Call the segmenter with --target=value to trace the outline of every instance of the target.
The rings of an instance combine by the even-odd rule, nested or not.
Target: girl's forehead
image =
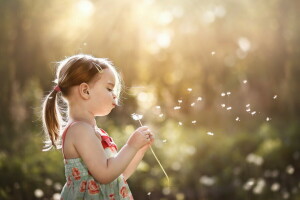
[[[102,71],[104,72],[100,74],[100,82],[104,82],[107,83],[109,82],[115,84],[115,76],[111,69],[107,68]]]

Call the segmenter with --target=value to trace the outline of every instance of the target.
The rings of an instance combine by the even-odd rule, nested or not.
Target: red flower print
[[[80,187],[80,192],[84,192],[87,184],[87,181],[82,181]]]
[[[115,200],[114,194],[110,194],[109,197],[110,199],[108,200]]]
[[[72,168],[72,174],[75,180],[79,180],[81,178],[80,175],[80,170],[79,172],[78,168]]]
[[[126,187],[124,186],[123,186],[120,191],[120,193],[124,199],[125,198],[128,196],[128,192]]]
[[[71,180],[70,176],[68,176],[67,181],[67,186],[69,187],[70,186],[72,181]]]
[[[98,185],[94,180],[90,180],[88,184],[88,189],[90,194],[95,194],[99,193],[100,189]]]

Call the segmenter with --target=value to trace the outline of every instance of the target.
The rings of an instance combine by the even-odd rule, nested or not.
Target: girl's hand
[[[139,127],[136,131],[134,131],[130,137],[127,142],[127,145],[132,147],[138,150],[146,145],[148,146],[148,145],[153,143],[154,139],[153,135],[149,128],[146,126],[141,126],[143,127]]]
[[[150,135],[150,140],[148,144],[144,145],[140,150],[141,153],[145,153],[148,149],[153,143],[155,139],[155,138],[154,134],[150,131],[149,137]]]

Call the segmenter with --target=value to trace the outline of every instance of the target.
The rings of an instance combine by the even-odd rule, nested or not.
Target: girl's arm
[[[145,153],[152,144],[154,141],[154,137],[151,132],[150,139],[150,144],[148,144],[141,148],[137,153],[133,159],[123,173],[123,175],[126,181],[133,173],[134,173],[141,160],[143,159]]]
[[[123,173],[124,179],[127,180],[135,171],[138,165],[143,158],[146,151],[147,151],[148,147],[143,147],[143,148],[139,150],[132,160]]]

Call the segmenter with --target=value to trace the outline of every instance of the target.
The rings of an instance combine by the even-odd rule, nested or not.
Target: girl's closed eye
[[[112,89],[108,88],[106,89],[110,92],[114,91]]]

